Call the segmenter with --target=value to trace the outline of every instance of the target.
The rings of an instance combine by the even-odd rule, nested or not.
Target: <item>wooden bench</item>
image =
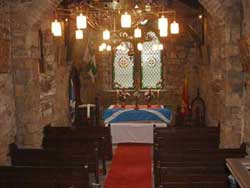
[[[104,127],[95,129],[97,127],[86,127],[82,128],[66,127],[55,127],[47,126],[44,128],[43,147],[44,148],[71,148],[77,150],[81,149],[83,144],[84,145],[88,144],[96,143],[98,147],[98,153],[99,159],[102,159],[103,173],[106,174],[106,158],[105,153],[109,152],[110,149],[106,149],[106,148],[110,147],[110,146],[106,146],[108,141],[108,136],[102,136],[105,134],[100,132],[105,132],[106,135],[110,130],[110,128],[106,127],[105,129]],[[98,134],[98,129],[100,130]],[[97,131],[95,134],[95,130]],[[112,148],[112,144],[111,146],[111,150]],[[101,131],[104,130],[106,131]],[[110,158],[110,153],[109,156]]]
[[[158,127],[154,126],[154,143],[157,143],[158,139],[163,140],[161,139],[170,140],[174,140],[178,141],[179,140],[203,140],[207,140],[219,143],[220,137],[220,126],[216,127],[176,127],[172,126],[166,127]]]
[[[58,187],[63,188],[90,188],[89,181],[88,171],[87,167],[33,167],[5,166],[0,166],[0,187],[3,188],[54,188]]]
[[[99,165],[98,158],[97,147],[89,148],[91,149],[86,148],[86,150],[59,149],[19,149],[16,144],[10,144],[10,151],[11,161],[12,165],[17,166],[56,166],[61,167],[65,166],[72,167],[81,167],[88,166],[88,169],[89,173],[94,173],[95,175],[96,183],[99,183]]]
[[[246,145],[242,144],[240,148],[230,149],[204,149],[194,150],[184,149],[181,151],[170,151],[158,150],[158,151],[154,153],[154,161],[156,162],[160,161],[161,162],[165,161],[172,162],[191,161],[212,161],[210,160],[217,161],[224,160],[227,158],[239,158],[243,157],[247,155],[246,150]]]
[[[157,187],[155,188],[229,188],[229,186],[228,181],[226,176],[222,174],[218,174],[212,175],[214,174],[196,175],[179,175],[181,176],[175,175],[168,175],[162,174],[161,179],[160,185]]]
[[[112,154],[112,145],[111,130],[110,126],[106,127],[102,126],[95,126],[75,127],[53,127],[49,125],[47,125],[44,129],[44,137],[47,138],[65,137],[70,138],[82,138],[87,137],[92,138],[99,139],[100,142],[99,147],[99,151],[104,151],[104,155],[106,160],[112,160],[113,155]]]

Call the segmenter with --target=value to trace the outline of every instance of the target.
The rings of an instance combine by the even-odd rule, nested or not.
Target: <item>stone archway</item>
[[[14,76],[14,80],[16,108],[16,125],[17,129],[16,142],[17,144],[32,147],[41,147],[42,131],[43,127],[46,123],[55,121],[56,118],[51,115],[54,111],[61,110],[55,107],[50,107],[57,101],[56,90],[56,82],[62,82],[62,78],[58,76],[60,71],[63,71],[62,76],[67,74],[67,69],[55,69],[55,58],[50,51],[53,51],[53,38],[48,35],[44,39],[48,49],[46,49],[47,57],[46,61],[50,62],[49,68],[53,70],[48,74],[39,74],[39,48],[38,29],[41,27],[51,27],[43,23],[47,20],[49,24],[52,19],[53,12],[60,2],[60,0],[35,0],[31,1],[23,1],[11,5],[12,13],[12,23],[11,27],[12,31],[12,63],[14,68],[13,72]]]
[[[14,70],[15,95],[17,115],[16,118],[16,126],[18,127],[17,140],[18,144],[36,147],[40,146],[41,142],[43,123],[48,122],[45,117],[41,123],[41,101],[39,97],[41,93],[40,88],[38,69],[37,38],[36,30],[41,23],[42,20],[51,18],[47,15],[52,15],[55,8],[57,7],[61,0],[34,0],[30,2],[21,2],[12,5],[12,30],[13,34],[12,43],[12,58]],[[216,62],[206,66],[203,71],[207,71],[208,78],[204,81],[204,85],[210,90],[213,90],[213,85],[218,82],[219,91],[214,91],[210,92],[209,96],[204,96],[209,100],[213,100],[218,96],[219,100],[217,100],[216,107],[221,115],[215,118],[212,112],[212,106],[210,109],[210,122],[213,126],[219,119],[222,124],[222,146],[229,147],[237,147],[242,140],[242,129],[244,122],[242,104],[242,82],[237,41],[240,37],[240,24],[237,22],[239,15],[235,17],[229,12],[231,5],[236,1],[225,1],[226,5],[220,1],[216,0],[199,0],[210,15],[215,24],[213,26],[215,33],[217,32],[222,38],[217,38],[219,44],[212,47],[213,58]],[[63,80],[64,75],[56,77],[59,82]],[[63,69],[63,73],[67,74],[67,69]],[[249,0],[245,0],[245,3],[249,3]],[[217,71],[218,75],[213,74]],[[208,79],[213,77],[212,81]]]

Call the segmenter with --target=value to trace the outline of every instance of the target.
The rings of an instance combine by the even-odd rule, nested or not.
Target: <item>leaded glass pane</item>
[[[148,35],[151,40],[143,43],[143,48],[141,52],[141,56],[142,76],[142,87],[143,89],[150,88],[157,88],[157,83],[159,83],[162,79],[162,66],[161,55],[161,51],[158,49],[157,48],[160,43],[155,33],[153,32],[149,32]]]
[[[114,83],[120,84],[119,85],[123,88],[133,88],[134,86],[134,60],[133,56],[129,56],[128,54],[129,50],[132,46],[131,47],[131,43],[126,42],[122,42],[117,48],[115,53],[114,64]]]

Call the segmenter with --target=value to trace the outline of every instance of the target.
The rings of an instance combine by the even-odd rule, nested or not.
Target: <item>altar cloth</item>
[[[112,142],[113,144],[126,143],[138,143],[153,144],[153,132],[154,126],[159,127],[167,127],[167,124],[163,122],[125,122],[121,123],[111,123],[111,128]]]
[[[105,110],[103,116],[103,117],[105,124],[113,123],[128,122],[137,122],[144,121],[153,122],[157,121],[164,122],[169,124],[171,120],[171,111],[168,109],[158,105],[153,105],[149,108],[148,109],[145,105],[141,105],[140,104],[139,109],[135,109],[133,105],[128,105],[124,107],[126,108],[121,108],[120,106],[116,106],[112,105],[112,106]]]

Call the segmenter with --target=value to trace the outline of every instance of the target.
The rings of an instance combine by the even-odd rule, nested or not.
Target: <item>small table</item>
[[[77,107],[79,108],[86,108],[87,110],[87,114],[86,115],[88,116],[85,116],[89,119],[91,116],[91,108],[95,108],[97,106],[94,104],[82,104]]]

